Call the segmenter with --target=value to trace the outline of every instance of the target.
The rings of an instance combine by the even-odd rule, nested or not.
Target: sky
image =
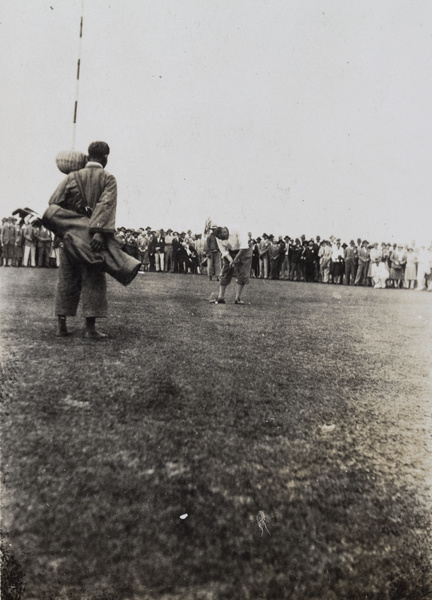
[[[84,16],[75,149],[86,152],[89,142],[102,139],[112,147],[107,168],[118,182],[117,225],[201,231],[208,216],[217,224],[242,227],[256,236],[265,233],[327,237],[333,234],[347,241],[361,237],[370,241],[429,242],[432,238],[431,214],[432,180],[432,2],[424,0],[185,0],[2,0],[0,11],[0,62],[2,74],[0,168],[0,210],[5,217],[18,207],[28,206],[42,214],[54,189],[63,178],[54,161],[58,151],[73,149],[73,112],[77,89],[76,71],[79,48],[80,15]]]

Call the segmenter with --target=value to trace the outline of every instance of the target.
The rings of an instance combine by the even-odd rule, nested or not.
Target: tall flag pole
[[[72,149],[75,149],[76,133],[77,114],[78,108],[79,87],[79,83],[81,62],[81,54],[83,31],[83,26],[84,4],[84,0],[82,0],[80,25],[79,44],[78,56],[77,67],[76,90],[74,109],[73,124],[73,130]]]

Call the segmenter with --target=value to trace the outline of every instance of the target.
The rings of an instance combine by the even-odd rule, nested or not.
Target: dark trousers
[[[348,285],[353,285],[355,280],[356,270],[356,264],[354,259],[346,259],[345,264],[345,284]]]
[[[174,270],[173,254],[173,250],[172,245],[166,245],[165,248],[165,272],[173,272]]]
[[[293,260],[290,264],[289,279],[293,281],[298,281],[300,277],[299,264],[298,262],[293,262]]]
[[[366,283],[368,270],[369,266],[369,262],[365,262],[359,261],[356,274],[355,281],[355,285],[360,285],[358,284],[365,285]]]
[[[315,278],[315,261],[305,261],[305,278],[306,282],[313,282]]]
[[[270,279],[276,280],[279,279],[279,262],[277,258],[276,259],[270,258]]]
[[[38,267],[48,267],[49,265],[49,261],[48,261],[51,243],[49,242],[38,245]]]
[[[84,317],[102,318],[107,316],[107,295],[106,276],[98,267],[82,264],[75,264],[71,262],[63,249],[60,249],[60,259],[58,283],[56,297],[55,314],[58,316],[75,316],[80,298],[82,299],[82,308]]]

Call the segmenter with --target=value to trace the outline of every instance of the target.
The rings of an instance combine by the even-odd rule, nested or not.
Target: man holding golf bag
[[[78,304],[81,296],[83,313],[86,323],[84,337],[93,340],[103,340],[108,337],[95,329],[96,318],[103,318],[107,316],[107,287],[105,273],[109,274],[125,286],[133,280],[142,264],[121,250],[121,243],[115,239],[115,221],[117,197],[117,185],[114,176],[105,171],[110,149],[106,142],[92,142],[89,147],[87,164],[78,170],[72,169],[56,189],[42,218],[43,223],[61,239],[60,263],[56,302],[56,314],[58,318],[57,336],[63,337],[69,334],[66,324],[67,317],[76,315]]]

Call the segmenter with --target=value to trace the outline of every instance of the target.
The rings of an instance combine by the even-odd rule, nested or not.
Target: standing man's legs
[[[44,265],[44,246],[43,244],[39,244],[38,247],[38,262],[37,264],[39,268],[43,267]]]
[[[270,268],[270,279],[275,280],[279,278],[278,264],[278,260],[276,259],[271,259],[269,260]]]
[[[71,262],[63,249],[60,249],[60,259],[57,288],[55,304],[55,313],[58,318],[57,336],[62,337],[67,336],[68,332],[66,322],[66,317],[72,316],[76,316],[82,285],[82,277],[80,265],[75,265]]]
[[[329,274],[330,272],[329,263],[323,263],[320,268],[321,276],[321,282],[327,284],[329,283]]]
[[[208,255],[208,277],[211,282],[213,275],[219,280],[221,273],[221,260],[219,252],[213,252]]]
[[[165,247],[165,272],[173,272],[173,252],[172,245],[169,245]]]
[[[13,245],[11,244],[6,244],[3,248],[4,256],[6,260],[4,265],[9,267],[12,266],[13,256]]]
[[[100,269],[87,265],[77,265],[71,262],[62,248],[60,254],[59,275],[56,298],[55,314],[58,318],[57,336],[63,337],[68,335],[66,320],[67,316],[76,316],[78,306],[81,294],[83,314],[86,320],[86,338],[98,340],[105,339],[106,335],[99,332],[95,329],[96,318],[107,318],[107,295],[106,276]]]
[[[314,261],[314,280],[315,282],[319,282],[320,280],[320,266],[319,259],[318,259]]]
[[[425,283],[427,272],[427,266],[422,263],[418,265],[417,276],[417,288],[415,288],[419,291],[423,290],[425,287]]]
[[[108,314],[107,291],[106,275],[98,268],[88,265],[82,265],[82,306],[83,314],[86,319],[107,318]]]
[[[210,252],[207,256],[207,272],[209,281],[212,281],[212,279],[214,272],[214,254]]]
[[[315,261],[306,261],[305,266],[305,276],[306,282],[312,282],[314,281],[315,267]]]
[[[363,279],[365,268],[365,263],[361,262],[359,262],[355,279],[354,285],[362,285],[363,283]]]
[[[151,272],[155,271],[155,256],[153,253],[149,253],[149,269]]]
[[[236,261],[236,265],[232,266],[228,259],[224,258],[222,260],[223,264],[218,293],[218,297],[215,303],[221,304],[225,304],[225,293],[227,287],[235,274],[237,281],[235,300],[235,304],[243,304],[241,298],[244,287],[249,283],[252,258],[252,248],[250,248],[248,252],[242,254],[242,258],[237,260],[237,253],[231,255]]]
[[[203,252],[199,251],[198,253],[197,251],[197,271],[199,275],[204,274],[204,267],[202,266],[202,262],[204,258]]]
[[[234,273],[234,269],[231,265],[227,258],[222,258],[222,270],[220,274],[220,282],[218,290],[218,297],[215,303],[221,304],[225,304],[225,295],[227,286],[230,284]]]
[[[36,246],[34,245],[32,245],[30,249],[30,261],[31,267],[36,267]]]
[[[266,280],[269,276],[269,257],[267,256],[265,256],[263,260],[264,268],[264,277]]]
[[[24,248],[23,263],[23,267],[28,267],[29,265],[28,266],[30,255],[30,250],[31,250],[30,246],[25,245]]]
[[[289,279],[290,267],[288,255],[285,255],[284,259],[283,276],[284,279]]]
[[[19,250],[18,246],[14,245],[13,247],[12,262],[12,266],[16,267],[19,266],[18,263]]]
[[[347,259],[345,262],[345,285],[352,285],[354,277],[354,273],[353,268],[354,266],[353,259]]]

